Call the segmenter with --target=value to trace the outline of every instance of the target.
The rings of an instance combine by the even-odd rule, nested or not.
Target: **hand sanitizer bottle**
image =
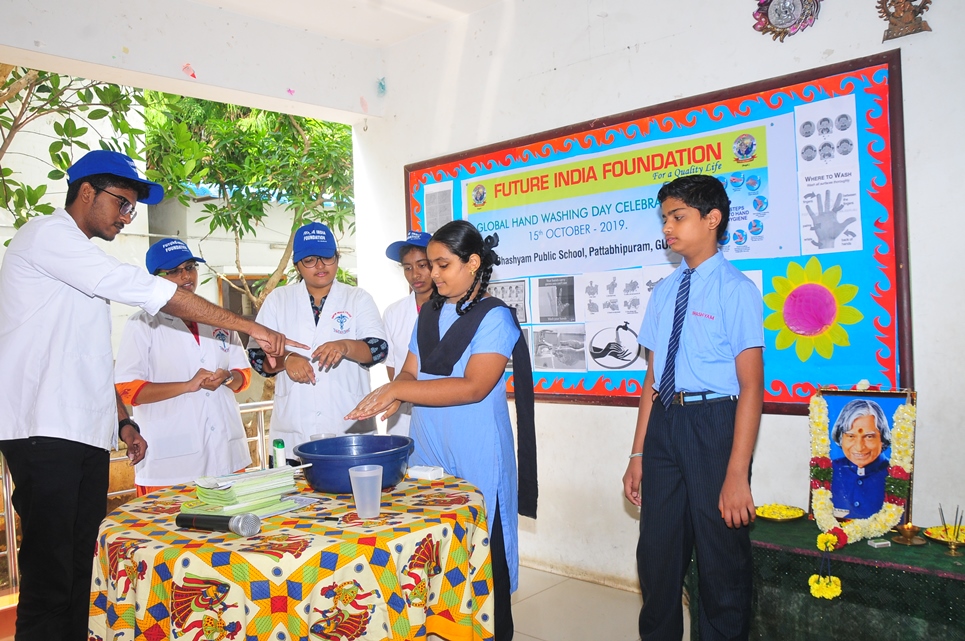
[[[283,439],[273,439],[273,467],[277,468],[286,466],[287,464],[285,454],[285,445]]]

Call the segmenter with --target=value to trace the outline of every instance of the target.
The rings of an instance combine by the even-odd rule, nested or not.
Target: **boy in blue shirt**
[[[695,544],[699,566],[700,632],[702,640],[748,639],[751,608],[751,557],[748,527],[756,514],[750,487],[750,466],[761,417],[763,393],[763,356],[762,300],[758,288],[718,252],[718,241],[726,235],[730,204],[722,184],[713,176],[698,175],[681,177],[663,186],[657,195],[662,207],[663,230],[668,246],[683,258],[679,268],[655,287],[639,335],[639,343],[650,350],[629,464],[623,480],[626,498],[641,508],[640,534],[636,554],[644,604],[638,621],[642,641],[679,640],[683,633],[681,598],[683,582]]]

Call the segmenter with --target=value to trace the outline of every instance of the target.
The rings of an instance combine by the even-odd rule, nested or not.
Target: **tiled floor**
[[[638,641],[637,620],[642,602],[639,594],[527,568],[520,567],[520,588],[513,596],[514,641]]]
[[[637,623],[642,601],[639,594],[553,574],[521,566],[519,588],[512,598],[515,629],[514,641],[639,641]],[[684,641],[690,640],[689,616],[684,608]]]

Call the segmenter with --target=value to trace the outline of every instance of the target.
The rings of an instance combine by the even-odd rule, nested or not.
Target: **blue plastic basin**
[[[408,465],[408,458],[414,448],[414,441],[407,436],[366,434],[351,434],[303,443],[294,447],[294,454],[304,463],[312,463],[311,467],[304,468],[305,478],[314,490],[325,493],[344,494],[352,492],[348,469],[358,465],[382,465],[382,489],[394,487],[404,478]]]

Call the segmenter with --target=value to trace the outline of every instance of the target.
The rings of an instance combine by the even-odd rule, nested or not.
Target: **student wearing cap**
[[[234,395],[248,387],[251,373],[245,353],[237,333],[222,327],[182,320],[162,311],[152,315],[142,310],[131,316],[125,326],[115,365],[115,386],[125,403],[134,407],[134,416],[151,447],[145,457],[135,468],[135,480],[139,497],[163,487],[194,481],[201,476],[218,476],[244,470],[251,462],[245,431]],[[182,240],[170,237],[152,245],[145,256],[148,272],[174,282],[179,287],[194,294],[198,281],[197,265],[206,261],[195,256]]]
[[[21,521],[22,541],[19,556],[21,580],[16,627],[17,640],[87,639],[92,562],[98,527],[105,514],[109,477],[109,450],[123,440],[132,464],[142,461],[148,446],[113,387],[110,300],[136,306],[154,315],[159,311],[252,334],[268,353],[277,358],[285,351],[286,337],[222,309],[167,281],[111,257],[90,240],[95,237],[110,242],[136,215],[134,202],[157,203],[163,198],[163,187],[140,177],[130,158],[114,151],[98,150],[87,153],[67,171],[69,185],[64,209],[29,220],[11,240],[0,269],[0,349],[6,365],[0,373],[0,447],[15,486],[12,501]]]
[[[271,437],[284,439],[287,459],[294,459],[293,447],[311,440],[312,435],[327,433],[343,434],[374,431],[374,421],[350,421],[343,418],[370,390],[369,367],[385,360],[388,350],[385,332],[374,300],[365,290],[336,281],[340,253],[331,230],[322,223],[314,222],[297,229],[293,245],[293,261],[300,277],[297,282],[273,290],[265,299],[256,318],[257,322],[279,328],[311,347],[306,349],[292,348],[275,364],[266,363],[259,347],[249,343],[249,359],[254,369],[265,376],[277,375],[271,429]]]
[[[388,356],[385,362],[390,382],[401,371],[409,352],[408,348],[422,305],[428,301],[433,291],[433,283],[431,279],[431,267],[425,251],[432,234],[410,230],[406,240],[393,242],[386,250],[386,257],[402,265],[404,276],[409,285],[411,291],[409,295],[389,305],[383,315],[383,321],[386,331],[389,345]],[[411,416],[411,404],[405,403],[398,412],[388,419],[388,429],[392,434],[408,435]]]

